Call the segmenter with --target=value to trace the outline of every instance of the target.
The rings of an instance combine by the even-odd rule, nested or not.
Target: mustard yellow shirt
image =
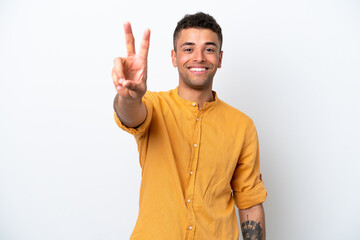
[[[215,94],[215,101],[205,103],[202,109],[198,110],[198,104],[182,99],[178,94],[178,90],[174,89],[167,92],[147,92],[143,98],[147,111],[147,117],[144,123],[136,129],[124,126],[115,113],[114,117],[119,127],[135,136],[138,147],[140,163],[142,170],[138,218],[130,240],[187,240],[191,239],[204,240],[239,240],[239,231],[234,206],[245,209],[265,201],[267,193],[263,184],[260,172],[258,136],[252,120],[246,115],[222,101]]]

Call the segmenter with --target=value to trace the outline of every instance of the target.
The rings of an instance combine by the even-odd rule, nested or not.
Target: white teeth
[[[205,71],[207,69],[205,68],[190,68],[190,71],[199,72]]]

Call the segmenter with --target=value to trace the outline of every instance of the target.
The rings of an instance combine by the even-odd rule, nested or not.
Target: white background
[[[293,239],[360,239],[359,201],[360,163],[359,139],[360,107],[360,2],[355,0],[253,1],[132,1],[114,0],[96,1],[74,0],[53,1],[0,0],[0,240],[95,240],[128,239],[136,222],[141,171],[134,139],[117,127],[113,119],[112,101],[116,93],[111,80],[112,61],[115,57],[126,55],[122,23],[128,20],[132,23],[138,47],[144,29],[148,27],[152,30],[149,63],[148,89],[155,91],[172,89],[178,85],[177,70],[172,67],[170,56],[172,45],[172,34],[177,22],[187,13],[202,11],[212,14],[223,28],[223,66],[216,75],[214,88],[220,98],[251,116],[257,126],[261,150],[261,167],[268,197],[265,203],[267,235],[268,239],[284,240]]]

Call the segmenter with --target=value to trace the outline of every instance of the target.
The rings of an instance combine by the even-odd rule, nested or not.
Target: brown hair
[[[211,30],[217,34],[220,42],[220,49],[221,51],[222,41],[223,41],[222,34],[222,30],[218,23],[216,21],[211,15],[203,13],[204,12],[200,12],[191,15],[189,14],[186,15],[178,22],[173,35],[173,42],[175,52],[176,50],[176,44],[180,34],[181,30],[191,28],[207,29]]]

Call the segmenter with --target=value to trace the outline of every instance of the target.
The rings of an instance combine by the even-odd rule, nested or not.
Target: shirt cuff
[[[264,185],[262,181],[256,185],[249,191],[245,192],[233,191],[233,193],[235,201],[236,206],[240,209],[246,209],[256,205],[264,202],[267,196],[267,193]]]
[[[135,128],[128,127],[122,123],[122,122],[118,117],[115,111],[114,112],[114,118],[116,123],[120,128],[129,133],[135,136],[138,135],[144,134],[150,124],[152,117],[152,111],[148,109],[148,103],[145,101],[142,102],[144,103],[146,108],[147,114],[145,121],[139,126]]]

